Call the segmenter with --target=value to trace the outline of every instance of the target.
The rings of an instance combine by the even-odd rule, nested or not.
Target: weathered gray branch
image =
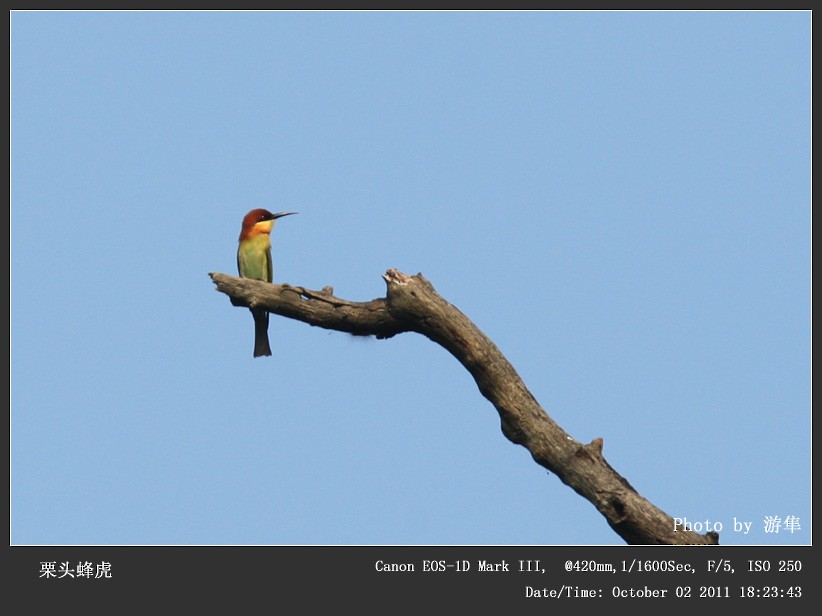
[[[502,432],[509,440],[526,448],[537,463],[557,475],[561,480],[594,505],[617,534],[630,544],[718,544],[718,534],[710,532],[704,535],[688,531],[674,530],[674,519],[647,501],[620,475],[608,464],[602,454],[603,441],[600,437],[587,444],[579,443],[557,425],[533,397],[513,367],[494,344],[462,312],[442,298],[421,274],[409,276],[391,268],[383,276],[388,288],[386,297],[364,302],[352,302],[334,296],[331,288],[315,291],[296,286],[272,284],[215,273],[210,274],[218,290],[228,295],[234,305],[261,307],[272,313],[302,321],[311,325],[358,335],[372,335],[378,338],[387,338],[403,332],[418,332],[444,347],[471,373],[481,392],[494,406],[500,415]]]

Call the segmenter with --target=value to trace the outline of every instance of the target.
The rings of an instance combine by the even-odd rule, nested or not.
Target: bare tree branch
[[[593,504],[616,533],[630,544],[718,544],[718,534],[711,532],[704,535],[684,530],[674,531],[674,519],[644,499],[628,482],[611,467],[602,455],[603,440],[599,438],[587,444],[579,443],[558,426],[533,397],[513,367],[494,344],[460,311],[441,297],[421,274],[409,276],[391,268],[383,276],[388,288],[386,297],[364,302],[354,302],[335,297],[331,288],[315,291],[296,286],[273,284],[215,273],[210,274],[218,290],[228,295],[235,306],[264,308],[272,313],[302,321],[311,325],[357,335],[372,335],[378,338],[388,338],[403,332],[418,332],[447,349],[473,376],[481,393],[492,403],[500,415],[502,432],[509,440],[526,448],[537,463],[555,474],[566,484]]]

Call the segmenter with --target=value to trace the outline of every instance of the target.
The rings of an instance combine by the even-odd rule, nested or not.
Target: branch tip
[[[394,268],[390,268],[383,276],[383,279],[390,284],[406,285],[410,282],[412,277],[405,274]]]

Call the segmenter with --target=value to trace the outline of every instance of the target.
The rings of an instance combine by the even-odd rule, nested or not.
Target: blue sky
[[[605,457],[643,496],[672,516],[723,524],[723,544],[810,544],[811,492],[811,13],[792,12],[13,12],[11,20],[11,544],[516,544],[529,545],[622,544],[594,507],[541,468],[500,433],[498,415],[460,365],[443,349],[415,334],[368,341],[272,316],[270,331],[274,357],[254,359],[252,317],[213,289],[208,272],[233,273],[241,218],[254,207],[300,212],[278,222],[272,238],[276,280],[316,289],[332,284],[337,295],[357,302],[384,296],[383,271],[421,272],[499,346],[548,413],[582,443],[603,436]],[[800,522],[795,531],[764,532],[766,515]],[[748,534],[732,532],[734,519],[753,523]]]

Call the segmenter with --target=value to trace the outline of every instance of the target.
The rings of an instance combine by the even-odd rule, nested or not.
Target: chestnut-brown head
[[[270,234],[276,219],[288,215],[296,214],[298,212],[282,212],[274,214],[267,210],[262,208],[258,208],[250,211],[244,216],[240,236],[241,241],[262,233],[266,234]]]

